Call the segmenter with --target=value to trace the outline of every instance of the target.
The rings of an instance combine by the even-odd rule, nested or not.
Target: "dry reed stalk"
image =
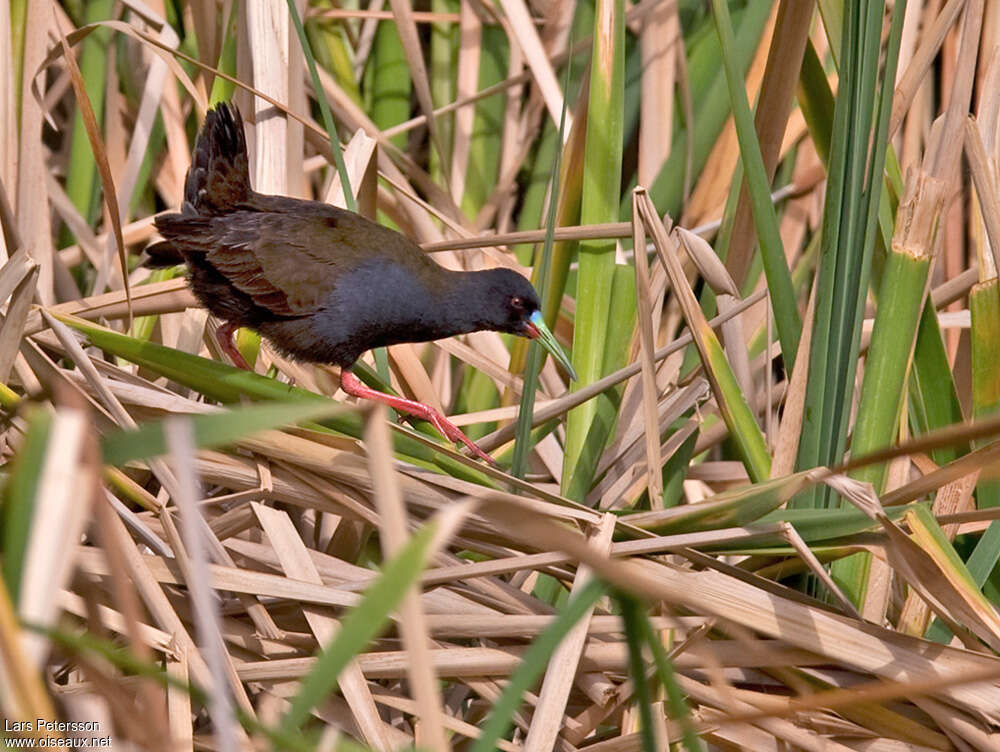
[[[436,750],[446,750],[448,746],[441,712],[442,698],[430,657],[431,642],[419,590],[411,589],[404,597],[400,611],[400,628],[405,648],[410,657],[409,679],[413,688],[421,726],[414,742]],[[402,500],[398,478],[393,466],[390,437],[386,422],[386,409],[380,408],[367,415],[365,433],[376,503],[380,518],[381,537],[383,552],[387,558],[397,553],[404,547],[409,535],[406,510]]]

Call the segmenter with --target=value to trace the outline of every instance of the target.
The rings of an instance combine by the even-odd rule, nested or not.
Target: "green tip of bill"
[[[530,321],[538,333],[536,339],[542,345],[569,376],[571,380],[576,381],[577,375],[569,358],[545,323],[541,311],[536,311],[530,316]]]

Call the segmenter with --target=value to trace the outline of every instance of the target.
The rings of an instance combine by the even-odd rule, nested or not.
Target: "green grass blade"
[[[395,23],[382,22],[378,25],[370,58],[366,70],[367,81],[366,90],[369,112],[373,122],[382,130],[400,124],[409,118],[412,87],[405,56]],[[392,137],[391,141],[397,148],[405,149],[407,134],[401,133]]]
[[[963,418],[947,354],[944,349],[937,315],[929,299],[925,304],[918,329],[910,377],[908,381],[910,401],[909,413],[913,434],[917,435],[960,422]],[[827,76],[811,43],[807,46],[800,78],[799,102],[807,123],[812,141],[822,161],[829,165],[834,115],[834,100]],[[886,157],[886,186],[879,207],[879,244],[888,250],[894,225],[891,202],[885,199],[902,193],[901,179],[894,151],[890,147]],[[933,450],[932,457],[936,463],[943,465],[955,459],[966,450],[950,446]],[[872,278],[879,281],[882,272],[873,258]]]
[[[506,734],[524,694],[537,680],[545,670],[552,654],[572,627],[583,618],[606,591],[606,587],[598,580],[591,580],[573,597],[526,651],[520,664],[510,677],[502,694],[494,704],[489,718],[481,730],[480,736],[472,747],[470,752],[493,752],[496,748],[496,742]]]
[[[300,687],[280,725],[280,732],[290,734],[300,729],[307,720],[312,709],[323,702],[336,685],[339,674],[384,628],[391,614],[397,607],[406,593],[418,580],[427,564],[439,523],[432,520],[418,530],[397,555],[385,564],[382,573],[366,591],[362,601],[343,618],[340,629],[318,657],[316,663],[302,681]]]
[[[647,617],[641,620],[642,636],[649,647],[656,665],[659,679],[667,694],[671,716],[678,722],[682,730],[682,743],[687,752],[704,752],[705,746],[694,726],[690,708],[677,681],[673,663],[668,655],[660,638],[654,631]]]
[[[937,247],[937,235],[941,222],[945,197],[944,184],[924,173],[915,173],[906,199],[900,207],[899,233],[885,263],[871,343],[869,348],[852,442],[852,456],[862,456],[890,446],[897,431],[911,358],[928,286],[932,254]],[[872,483],[877,494],[882,492],[887,468],[885,464],[867,465],[853,475],[858,479]]]
[[[538,343],[532,343],[529,350],[524,377],[524,386],[521,397],[516,428],[514,449],[512,455],[510,473],[515,477],[524,478],[528,465],[528,460],[531,450],[534,445],[531,424],[531,417],[534,407],[538,381],[538,372],[542,366],[543,353]]]
[[[361,92],[355,75],[350,52],[341,21],[313,17],[305,22],[305,30],[313,51],[320,65],[329,71],[343,91],[356,103],[361,104]]]
[[[95,346],[197,391],[211,399],[229,404],[238,403],[245,399],[291,401],[331,401],[327,397],[219,362],[127,336],[72,316],[53,313],[63,323],[85,334]],[[393,432],[394,449],[405,458],[427,466],[435,465],[449,474],[483,484],[485,476],[445,456],[440,455],[415,439],[398,432]],[[356,414],[348,414],[332,416],[324,422],[327,427],[352,438],[360,439],[362,435],[361,420]],[[372,375],[359,367],[355,371],[368,382]],[[430,428],[426,430],[428,435],[439,438]],[[379,384],[378,388],[385,390],[385,385]]]
[[[972,360],[972,391],[973,415],[977,420],[1000,413],[1000,281],[995,277],[987,281],[975,285],[969,296],[969,305],[972,322],[970,333]],[[1000,481],[984,479],[977,484],[977,505],[979,509],[1000,506]],[[978,442],[976,447],[986,445],[988,441]]]
[[[861,456],[890,445],[897,430],[905,391],[906,378],[921,312],[930,264],[930,258],[916,258],[910,254],[893,251],[890,255],[885,274],[862,386],[857,419],[851,447],[852,455]],[[887,466],[883,464],[867,466],[856,473],[855,477],[873,484],[877,494],[884,488]]]
[[[589,97],[581,219],[584,224],[611,222],[618,220],[623,148],[624,50],[625,42],[622,0],[599,0],[596,10]],[[611,318],[615,260],[615,243],[607,241],[587,241],[580,244],[577,283],[577,306],[572,354],[574,367],[580,378],[574,385],[578,389],[597,380],[603,375],[607,330]],[[593,472],[593,463],[580,462],[586,445],[596,441],[589,437],[597,415],[598,403],[592,399],[569,412],[567,423],[567,435],[562,483],[565,490],[574,484],[580,499],[579,488],[587,484],[572,481],[577,472]]]
[[[771,459],[763,435],[734,375],[723,348],[700,308],[677,256],[678,250],[676,243],[669,238],[647,195],[637,188],[635,194],[646,229],[651,235],[700,357],[721,415],[729,430],[731,437],[752,481],[758,483],[770,477]]]
[[[130,336],[142,340],[149,340],[159,319],[159,315],[136,316],[129,331]],[[152,270],[145,284],[150,284],[175,278],[178,274],[178,270],[184,267],[173,267],[169,268]]]
[[[527,460],[532,447],[531,417],[533,413],[538,382],[538,375],[545,355],[539,343],[532,340],[529,346],[528,358],[523,376],[523,385],[517,422],[511,472],[516,477],[523,478],[527,468]],[[545,295],[549,288],[549,279],[552,260],[557,209],[560,204],[560,180],[553,180],[546,224],[546,232],[539,263],[535,265],[533,272],[534,281]],[[559,143],[563,143],[566,121],[567,104],[564,98],[558,131]],[[562,151],[558,150],[555,155],[555,160],[552,173],[557,176],[561,175],[561,165]],[[543,298],[543,313],[549,300]],[[567,67],[566,79],[569,79],[570,67]]]
[[[779,231],[776,212],[771,197],[771,189],[761,152],[743,80],[736,59],[736,42],[726,0],[712,0],[717,27],[746,182],[750,198],[776,325],[787,373],[791,373],[802,329],[796,298]]]
[[[567,483],[564,475],[565,495],[574,499],[583,499],[592,486],[595,470],[609,438],[613,435],[616,427],[624,384],[620,384],[599,394],[591,401],[595,408],[595,417],[585,438],[572,475]],[[634,270],[626,265],[615,264],[612,271],[611,299],[612,303],[605,332],[605,351],[601,373],[606,374],[626,366],[635,325],[637,303]]]
[[[969,304],[972,320],[971,335],[973,413],[977,419],[996,414],[1000,409],[1000,282],[996,277],[975,285],[969,296]],[[1000,523],[992,522],[979,539],[964,566],[976,587],[982,588],[995,570],[1000,556]],[[976,485],[977,509],[1000,507],[1000,480],[983,478]],[[928,630],[928,638],[944,642],[951,633],[942,623],[935,621]],[[976,443],[977,447],[991,443],[987,440]]]
[[[236,408],[215,414],[192,415],[188,418],[191,422],[196,448],[208,448],[228,445],[255,433],[308,421],[318,420],[353,410],[350,406],[311,400],[290,402],[271,402]],[[107,434],[101,441],[102,459],[107,464],[119,466],[131,461],[159,456],[168,452],[164,430],[164,421],[152,421],[135,430],[122,430]]]
[[[633,704],[639,711],[640,738],[644,752],[656,752],[656,741],[652,716],[652,699],[649,684],[647,680],[643,652],[644,632],[643,627],[646,617],[638,600],[630,595],[618,593],[615,598],[621,611],[629,657],[629,669],[634,687]]]
[[[819,272],[815,323],[812,338],[804,416],[797,463],[800,469],[837,463],[844,453],[864,307],[866,300],[885,156],[885,141],[902,20],[902,3],[895,5],[880,97],[876,98],[884,2],[874,2],[863,8],[848,2],[846,11],[840,86],[836,103]],[[810,506],[826,505],[830,497],[826,491],[820,491],[803,502]]]
[[[464,217],[476,217],[485,204],[493,195],[499,176],[500,159],[503,148],[503,134],[506,100],[503,94],[499,93],[475,103],[472,126],[464,175],[464,189],[460,204]],[[509,49],[506,34],[500,27],[486,25],[481,28],[478,87],[481,91],[504,80],[509,62]],[[474,412],[499,406],[501,395],[492,379],[482,371],[472,371],[458,394],[459,412]],[[483,424],[471,425],[467,435],[475,440],[494,430],[497,424]]]
[[[692,100],[694,107],[693,124],[684,124],[675,128],[670,154],[653,183],[648,187],[650,196],[659,212],[677,216],[683,205],[688,159],[690,155],[691,174],[687,177],[692,181],[700,174],[730,114],[729,96],[725,76],[719,65],[720,51],[717,34],[705,33],[699,41],[692,41],[688,67]],[[773,5],[769,0],[751,0],[742,12],[736,14],[736,61],[740,71],[746,71],[759,43]],[[620,218],[626,221],[632,212],[626,195],[620,204]],[[689,156],[687,146],[690,138],[692,148]]]
[[[995,626],[999,621],[995,607],[980,591],[982,583],[967,567],[926,505],[918,505],[907,513],[906,520],[913,539],[934,563],[938,571],[949,583],[941,587],[953,590],[948,596],[952,598],[956,596],[960,599],[961,605],[950,604],[949,612],[957,618],[963,609],[969,609],[965,619],[961,619],[960,623],[981,637],[983,622]],[[928,638],[939,640],[944,639],[951,633],[939,620],[935,620],[928,631]],[[996,631],[992,628],[992,638],[996,640]]]
[[[806,47],[800,77],[798,100],[814,146],[821,161],[829,165],[831,144],[831,126],[834,120],[835,101],[825,72],[811,40]]]
[[[770,477],[771,458],[761,430],[740,388],[721,344],[706,322],[700,338],[703,344],[699,349],[723,418],[729,428],[731,437],[752,481],[757,484]]]
[[[933,302],[929,298],[925,301],[917,334],[913,366],[909,383],[910,408],[909,413],[912,433],[916,436],[960,423],[964,420],[962,407],[959,402],[956,388]],[[968,445],[951,445],[931,450],[931,458],[939,465],[948,464],[968,451]]]
[[[12,470],[4,488],[0,519],[0,553],[3,577],[13,603],[17,603],[19,599],[23,560],[29,540],[39,482],[51,435],[52,414],[47,410],[37,409],[30,413],[25,438],[13,463]]]
[[[725,491],[696,504],[682,506],[671,509],[629,513],[625,517],[629,525],[661,535],[667,535],[749,525],[765,517],[812,484],[805,472],[772,480],[768,480],[730,491]]]
[[[503,94],[497,93],[476,103],[464,185],[465,189],[460,205],[465,216],[475,217],[496,188],[499,172],[506,104],[506,99]],[[509,65],[509,50],[507,37],[503,28],[487,25],[482,28],[478,90],[483,90],[505,80]]]
[[[662,474],[663,489],[662,504],[663,508],[671,508],[680,504],[683,491],[683,485],[694,451],[700,431],[696,428],[690,435],[664,464]],[[693,418],[693,411],[679,420],[671,427],[672,431],[681,429],[686,422]]]
[[[944,183],[918,171],[914,175],[906,198],[900,206],[899,230],[885,263],[871,343],[868,351],[851,448],[852,456],[863,456],[890,446],[897,433],[914,346],[928,287],[932,254],[937,246],[937,235],[945,200]],[[834,565],[834,573],[848,598],[856,605],[863,604],[867,590],[870,554],[860,553]],[[887,468],[885,462],[864,466],[852,474],[856,479],[871,483],[878,495],[884,490]]]
[[[845,0],[817,0],[818,7],[823,21],[823,25],[830,47],[830,51],[836,65],[840,67],[843,59],[844,15]]]
[[[549,142],[543,142],[536,157],[537,171],[533,171],[533,176],[544,174],[547,182],[554,175],[559,175],[556,226],[572,226],[579,223],[583,188],[583,160],[578,156],[584,151],[587,113],[586,107],[577,107],[573,126],[558,159],[559,169],[555,168],[558,145],[562,143],[559,132],[553,129],[551,142],[552,156],[548,154]],[[552,258],[544,286],[540,278],[542,267],[536,263],[532,271],[532,282],[541,295],[545,322],[551,331],[555,331],[563,296],[566,289],[570,266],[578,247],[578,241],[556,241],[553,246]],[[511,351],[510,370],[516,373],[523,370],[530,342],[523,338],[516,338]],[[519,229],[532,229],[541,222],[541,204],[547,200],[547,190],[535,189],[533,184],[526,193],[526,198],[538,202],[538,207],[529,207],[532,212],[538,211],[539,220],[529,228],[523,226]],[[524,263],[532,263],[529,255]]]
[[[429,57],[428,74],[431,98],[435,107],[440,107],[454,100],[457,81],[457,66],[459,39],[459,29],[457,23],[435,22],[430,25]],[[454,116],[452,112],[435,118],[438,138],[432,133],[431,138],[437,147],[429,155],[430,173],[440,184],[448,185],[450,177],[454,127]],[[430,7],[433,12],[445,14],[458,12],[458,0],[431,0]]]
[[[237,43],[238,35],[237,24],[240,18],[238,14],[239,3],[234,2],[230,11],[229,18],[224,27],[225,35],[217,66],[219,70],[232,76],[237,76]],[[235,92],[235,84],[220,76],[216,76],[213,81],[209,102],[210,107],[222,102],[231,102]]]
[[[346,208],[352,211],[357,211],[357,207],[346,166],[340,146],[340,142],[332,115],[319,76],[315,59],[312,53],[310,44],[304,29],[294,0],[287,0],[288,10],[300,42],[311,79],[316,98],[322,114],[324,125],[329,138],[344,196]]]
[[[763,525],[786,521],[792,524],[803,540],[812,546],[820,543],[849,545],[861,533],[879,529],[879,523],[853,507],[823,509],[780,509],[763,516],[759,520],[759,524]],[[888,519],[897,520],[916,504],[901,506],[885,508]],[[773,540],[762,538],[751,544],[750,548],[775,544],[780,539],[776,536]]]
[[[69,167],[66,177],[66,194],[83,217],[92,223],[96,220],[100,202],[97,174],[97,167],[81,115],[78,111],[74,116]],[[110,30],[101,28],[88,36],[81,44],[80,69],[99,127],[104,123],[104,105],[106,90],[105,78],[109,57],[108,49],[112,35]],[[113,0],[92,0],[86,7],[85,23],[103,21],[112,17]]]

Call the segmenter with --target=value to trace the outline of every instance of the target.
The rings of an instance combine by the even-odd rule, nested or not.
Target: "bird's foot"
[[[462,443],[476,456],[485,461],[492,466],[499,469],[499,464],[489,455],[483,451],[456,426],[445,418],[441,413],[434,409],[421,403],[415,403],[426,409],[426,412],[419,413],[411,412],[410,414],[428,421],[443,435],[454,443]]]
[[[499,468],[498,463],[489,455],[484,452],[457,427],[449,421],[438,410],[419,402],[389,395],[364,385],[350,369],[341,369],[341,386],[346,393],[359,398],[379,401],[409,416],[428,421],[444,436],[453,442],[463,444],[475,455],[495,468]]]
[[[248,363],[235,345],[235,336],[239,327],[225,320],[216,330],[216,339],[221,349],[231,360],[235,366],[244,370],[251,371],[255,370]]]

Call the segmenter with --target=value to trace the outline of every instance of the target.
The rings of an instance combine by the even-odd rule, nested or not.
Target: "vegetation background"
[[[334,2],[327,0],[3,0],[0,4],[0,430],[0,710],[3,741],[65,742],[74,729],[39,725],[35,718],[92,721],[120,749],[633,750],[983,750],[1000,748],[1000,574],[1000,444],[1000,200],[1000,4],[978,0],[553,0]],[[511,267],[530,274],[581,378],[572,384],[529,343],[489,332],[373,353],[360,370],[366,380],[439,407],[502,463],[502,473],[457,453],[427,426],[396,426],[383,411],[345,404],[335,372],[288,361],[246,330],[238,344],[256,372],[235,370],[215,348],[213,322],[188,293],[181,269],[150,272],[139,263],[157,212],[179,206],[193,138],[209,105],[233,99],[245,115],[256,189],[340,203],[403,230],[449,268]]]

